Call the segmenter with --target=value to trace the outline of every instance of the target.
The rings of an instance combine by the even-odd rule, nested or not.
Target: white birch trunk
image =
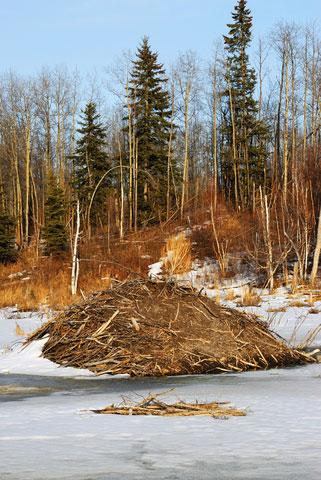
[[[310,277],[310,283],[313,284],[316,278],[318,269],[320,255],[321,247],[321,209],[320,209],[318,225],[317,239],[316,244],[315,250],[314,252],[313,265]]]
[[[71,293],[73,296],[77,294],[78,281],[79,273],[79,264],[78,249],[78,245],[80,230],[80,205],[79,200],[77,200],[76,217],[76,230],[73,247],[72,261],[71,282]]]

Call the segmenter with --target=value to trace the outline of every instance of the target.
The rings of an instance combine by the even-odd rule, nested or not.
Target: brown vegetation
[[[259,296],[255,290],[250,287],[246,287],[241,299],[236,305],[245,307],[252,306],[260,306],[262,301],[261,297]]]
[[[166,237],[172,233],[176,226],[170,225],[163,231],[159,228],[153,227],[128,236],[121,242],[118,237],[112,237],[108,246],[105,237],[95,238],[88,242],[82,242],[80,246],[80,270],[78,294],[73,297],[70,290],[71,272],[71,256],[67,254],[63,257],[47,257],[37,256],[36,251],[33,247],[24,250],[17,263],[8,265],[0,265],[0,308],[17,305],[19,309],[24,311],[35,310],[42,306],[59,309],[79,300],[97,290],[107,288],[110,284],[111,278],[122,280],[133,274],[139,277],[147,275],[148,265],[159,260]]]
[[[272,307],[268,308],[267,312],[270,313],[282,313],[286,312],[287,308],[286,306],[281,306],[279,307]]]
[[[250,268],[259,274],[263,272],[263,283],[266,279],[266,254],[263,243],[258,249],[258,244],[253,244],[253,238],[259,239],[261,228],[259,210],[253,213],[245,212],[234,212],[228,209],[224,201],[220,198],[214,215],[215,225],[215,234],[213,230],[210,210],[197,204],[191,204],[188,213],[189,221],[178,219],[178,213],[170,221],[129,233],[121,240],[115,228],[110,234],[98,233],[89,240],[85,236],[80,242],[80,265],[79,288],[76,296],[72,297],[70,292],[71,256],[68,252],[62,257],[43,257],[35,245],[21,251],[19,260],[16,264],[0,265],[0,307],[16,305],[23,310],[34,310],[43,305],[56,309],[66,306],[97,290],[106,288],[110,283],[110,279],[125,280],[128,276],[147,277],[148,266],[166,255],[166,273],[175,274],[190,270],[192,259],[204,260],[208,257],[214,258],[222,266],[220,271],[215,272],[215,277],[206,279],[208,284],[212,284],[219,288],[221,280],[239,273],[241,268]],[[275,260],[274,269],[280,274],[286,266],[286,258],[279,263],[279,253],[283,248],[277,230],[280,220],[279,215],[271,226]],[[296,288],[297,295],[309,292],[311,288],[308,283],[302,281]],[[260,298],[244,298],[240,303],[257,305]],[[205,190],[200,197],[203,206],[209,199],[210,190]],[[313,292],[313,301],[317,301],[320,296],[316,288]],[[184,231],[190,228],[191,236],[186,238]],[[171,258],[167,255],[168,250],[174,252]],[[25,272],[22,277],[14,277],[21,272]]]
[[[233,289],[229,289],[225,295],[224,300],[227,301],[232,301],[236,299],[236,295],[234,290]]]
[[[295,300],[291,302],[290,302],[288,306],[289,307],[295,307],[298,308],[307,307],[311,306],[307,303],[300,300]]]
[[[73,299],[70,290],[70,265],[67,259],[41,258],[36,259],[32,262],[19,261],[19,263],[13,266],[2,266],[0,269],[0,277],[1,281],[0,292],[0,307],[4,307],[16,305],[21,310],[26,311],[35,310],[42,306],[57,309],[61,308],[89,293],[100,288],[106,288],[110,285],[110,281],[107,270],[101,268],[95,263],[91,265],[84,264],[82,274],[80,280],[80,286],[79,295]],[[22,277],[18,276],[20,272],[25,272]]]
[[[164,259],[164,268],[166,273],[170,276],[187,272],[191,270],[192,263],[191,250],[191,242],[184,233],[179,233],[178,235],[170,237],[166,240],[166,244],[164,249],[162,251],[162,256]]]

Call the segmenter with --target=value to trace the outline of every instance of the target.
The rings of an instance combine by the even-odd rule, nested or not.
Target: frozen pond
[[[80,480],[127,479],[267,479],[319,479],[321,466],[320,451],[321,429],[321,365],[314,365],[300,368],[217,376],[174,377],[162,379],[107,379],[48,377],[24,375],[0,375],[0,480],[50,480],[75,479]],[[120,400],[121,396],[146,395],[150,392],[160,392],[171,388],[176,388],[167,398],[173,400],[178,397],[189,401],[200,400],[231,400],[236,407],[248,409],[248,416],[219,420],[206,417],[165,418],[155,417],[124,417],[92,414],[88,409],[101,407]],[[7,385],[15,385],[14,391],[6,391]]]

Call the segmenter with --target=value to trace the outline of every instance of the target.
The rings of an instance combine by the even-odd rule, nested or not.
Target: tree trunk
[[[321,208],[320,210],[318,224],[317,236],[316,245],[314,253],[312,271],[311,270],[310,281],[311,285],[313,285],[315,281],[317,274],[319,262],[321,247]]]
[[[29,211],[30,189],[30,165],[31,143],[31,134],[30,115],[28,114],[26,122],[25,141],[25,170],[26,182],[25,187],[26,185],[25,196],[25,242],[28,246],[29,240]]]
[[[76,295],[77,293],[78,282],[79,272],[79,265],[78,246],[80,230],[80,205],[79,200],[77,200],[76,215],[76,229],[73,246],[72,262],[71,279],[71,292],[72,296]]]
[[[184,115],[185,137],[184,159],[183,180],[182,186],[181,209],[181,218],[183,218],[184,209],[185,205],[188,201],[189,193],[189,151],[188,147],[189,141],[189,104],[191,85],[189,81],[186,86],[185,94],[184,99]]]

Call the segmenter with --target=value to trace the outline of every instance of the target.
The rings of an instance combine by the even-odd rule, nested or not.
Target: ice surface
[[[82,480],[123,479],[283,479],[320,479],[321,397],[321,371],[320,364],[294,369],[233,375],[183,377],[159,379],[137,379],[98,381],[20,376],[10,376],[12,382],[51,387],[56,393],[15,399],[0,400],[0,463],[1,479],[30,480],[78,479]],[[120,400],[121,395],[147,395],[150,391],[160,392],[172,388],[176,389],[166,399],[182,398],[189,401],[232,400],[235,406],[248,409],[248,416],[217,420],[206,417],[161,418],[157,417],[127,417],[96,415],[88,411]],[[9,376],[0,376],[0,384],[9,380]]]

